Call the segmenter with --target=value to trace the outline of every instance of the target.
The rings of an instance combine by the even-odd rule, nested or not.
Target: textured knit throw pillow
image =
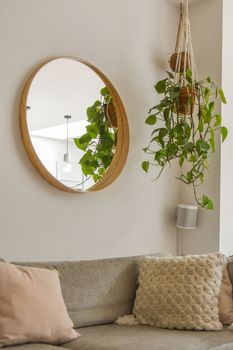
[[[141,267],[139,275],[139,286],[137,292],[133,311],[139,321],[143,324],[163,328],[173,329],[202,330],[222,330],[222,325],[219,319],[218,298],[219,298],[222,276],[222,271],[225,264],[225,257],[217,253],[213,254],[194,256],[158,258],[154,257],[149,257],[145,259]]]
[[[20,344],[30,342],[40,342],[56,344],[63,343],[71,340],[77,338],[78,333],[73,330],[73,324],[69,317],[63,300],[58,273],[57,271],[38,268],[16,266],[10,263],[0,262],[0,347],[7,345]]]

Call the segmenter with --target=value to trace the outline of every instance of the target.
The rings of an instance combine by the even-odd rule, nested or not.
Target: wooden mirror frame
[[[111,184],[120,174],[125,164],[127,158],[129,146],[129,128],[126,113],[122,102],[115,88],[105,75],[95,66],[81,59],[72,57],[55,57],[44,62],[35,69],[30,76],[23,90],[20,101],[20,127],[22,139],[26,152],[35,167],[44,179],[56,188],[63,191],[73,193],[82,193],[100,190]],[[69,59],[77,61],[85,65],[94,71],[101,79],[104,82],[112,97],[113,103],[116,111],[118,127],[117,142],[115,153],[111,163],[104,175],[98,182],[86,190],[75,190],[64,185],[50,174],[39,158],[32,144],[27,124],[27,115],[26,111],[28,94],[33,80],[42,67],[51,62],[61,58],[65,59]]]

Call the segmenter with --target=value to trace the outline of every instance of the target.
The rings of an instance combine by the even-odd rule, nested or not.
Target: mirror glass
[[[49,174],[67,188],[79,191],[85,191],[100,181],[105,175],[116,153],[118,126],[119,119],[115,108],[116,104],[106,84],[94,70],[81,61],[69,58],[59,58],[50,61],[41,67],[36,73],[30,83],[25,102],[26,123],[30,140],[37,157]]]

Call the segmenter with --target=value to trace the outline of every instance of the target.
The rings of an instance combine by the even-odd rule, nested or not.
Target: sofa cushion
[[[16,263],[22,265],[42,267],[59,270],[60,279],[63,297],[69,314],[76,328],[91,325],[111,323],[117,319],[121,315],[131,313],[135,296],[139,264],[144,257],[130,257],[128,258],[118,258],[88,261],[55,262],[25,263]],[[169,254],[156,254],[156,256],[165,256]]]
[[[63,345],[63,347],[74,350],[208,350],[212,347],[224,344],[231,344],[233,350],[233,332],[226,330],[216,332],[206,331],[188,331],[174,330],[158,329],[148,326],[130,326],[108,325],[101,325],[98,326],[83,328],[79,330],[82,336],[76,340]]]
[[[228,265],[227,268],[228,266],[228,270],[229,276],[232,284],[233,286],[233,256],[231,256],[227,258]]]
[[[0,262],[0,347],[7,345],[19,344],[31,342],[41,342],[53,344],[59,344],[77,338],[78,333],[72,329],[73,325],[68,315],[61,292],[60,282],[57,271],[31,267],[16,266],[12,264],[4,262]]]
[[[232,343],[228,343],[230,344],[225,344],[218,346],[210,348],[209,350],[232,350],[233,348],[233,347]]]
[[[56,346],[47,344],[37,343],[29,343],[31,344],[26,344],[14,346],[4,348],[4,349],[9,350],[66,350],[66,348],[60,346]]]
[[[223,328],[219,318],[218,300],[220,292],[223,268],[226,263],[225,257],[219,253],[214,254],[195,255],[180,257],[165,257],[160,258],[156,257],[147,257],[144,261],[140,269],[139,278],[139,285],[133,311],[140,323],[157,327],[173,329],[219,330]]]
[[[233,323],[233,306],[232,289],[232,285],[229,276],[228,270],[226,265],[223,270],[222,282],[221,287],[219,298],[219,313],[220,321],[221,321],[223,325],[229,325]]]

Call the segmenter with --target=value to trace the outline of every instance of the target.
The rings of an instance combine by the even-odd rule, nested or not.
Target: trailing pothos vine
[[[74,138],[74,143],[80,150],[85,151],[79,162],[83,173],[87,178],[87,179],[92,178],[95,183],[102,178],[110,165],[114,155],[117,141],[117,120],[116,113],[111,96],[106,86],[100,90],[101,99],[95,101],[93,105],[87,108],[87,120],[89,123],[86,127],[86,132],[78,138]]]
[[[155,178],[158,179],[167,165],[171,165],[172,160],[178,160],[181,170],[181,174],[176,178],[184,183],[193,187],[194,197],[199,206],[208,209],[213,209],[214,205],[211,199],[204,194],[199,197],[197,189],[204,182],[207,171],[208,172],[211,153],[215,153],[216,135],[220,130],[223,142],[227,136],[228,131],[226,127],[222,126],[222,119],[221,115],[215,112],[216,106],[216,101],[219,97],[225,105],[226,100],[222,89],[217,87],[210,77],[200,81],[193,80],[192,71],[188,68],[182,77],[182,86],[177,84],[174,76],[171,72],[167,72],[167,77],[156,84],[155,89],[157,93],[163,96],[159,103],[150,109],[145,123],[151,126],[156,126],[152,132],[150,141],[148,146],[143,149],[145,153],[151,156],[151,161],[146,160],[142,164],[142,168],[147,173],[152,166],[160,168]],[[183,113],[185,108],[188,113]]]

